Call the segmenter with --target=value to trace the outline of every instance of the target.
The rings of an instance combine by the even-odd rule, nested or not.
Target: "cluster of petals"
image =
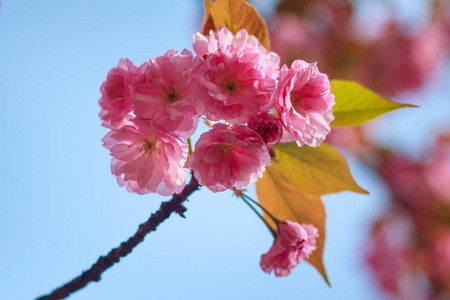
[[[291,141],[295,141],[299,147],[306,145],[314,147],[318,147],[326,137],[330,131],[330,123],[334,118],[332,108],[335,103],[334,96],[330,90],[330,83],[327,75],[319,72],[316,63],[309,64],[301,60],[296,60],[292,64],[290,69],[285,65],[281,68],[279,81],[275,97],[275,107],[279,115],[287,134],[283,136],[283,142]]]
[[[224,191],[233,187],[240,189],[245,187],[250,184],[256,182],[262,175],[265,170],[265,166],[270,164],[270,156],[262,138],[254,131],[243,125],[234,125],[230,126],[220,123],[216,123],[211,130],[202,134],[197,142],[195,146],[195,150],[189,157],[185,166],[192,169],[195,176],[199,183],[214,192]]]
[[[269,251],[261,256],[260,265],[264,272],[269,273],[274,272],[275,276],[280,277],[286,276],[290,274],[295,266],[296,266],[300,263],[302,259],[307,259],[316,248],[316,238],[319,236],[317,228],[310,224],[300,224],[289,221],[283,221],[278,224],[278,235]]]
[[[159,129],[142,119],[131,119],[128,124],[116,130],[111,130],[102,140],[106,148],[109,149],[113,157],[111,167],[112,173],[117,176],[117,181],[121,186],[126,185],[128,191],[140,194],[152,192],[167,196],[175,192],[180,192],[184,188],[187,171],[183,166],[188,154],[188,147],[187,143]]]
[[[199,97],[198,110],[212,121],[224,120],[234,124],[246,123],[250,118],[273,107],[272,96],[276,87],[275,74],[278,74],[279,58],[274,58],[277,54],[267,52],[258,42],[254,36],[249,36],[245,30],[240,31],[234,36],[226,27],[222,27],[217,33],[211,32],[207,38],[199,33],[194,36],[195,40],[193,46],[196,54],[204,59],[200,72]]]
[[[235,34],[223,27],[207,36],[195,33],[193,46],[196,56],[186,49],[179,53],[174,49],[137,67],[128,60],[120,60],[119,65],[111,70],[101,88],[102,96],[100,100],[102,125],[112,130],[104,137],[104,145],[109,149],[112,156],[112,171],[121,185],[125,185],[129,191],[140,193],[156,192],[162,195],[180,192],[185,182],[186,172],[189,167],[198,181],[214,192],[223,191],[232,187],[241,188],[257,181],[270,163],[268,147],[277,143],[295,140],[300,145],[318,146],[329,131],[329,123],[333,119],[331,107],[334,103],[327,77],[318,71],[316,65],[297,60],[289,70],[285,65],[280,71],[280,59],[278,55],[265,49],[256,38],[243,29]],[[232,126],[219,123],[208,132],[202,134],[187,162],[186,142],[197,129],[198,120],[202,115],[212,121],[225,121]]]

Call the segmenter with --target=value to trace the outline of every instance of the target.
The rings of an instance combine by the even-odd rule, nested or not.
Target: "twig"
[[[100,281],[102,273],[119,261],[121,257],[124,257],[132,252],[133,248],[143,241],[146,235],[152,231],[153,231],[174,212],[183,217],[186,209],[182,204],[193,192],[197,190],[200,186],[193,175],[190,183],[186,186],[180,194],[174,194],[170,201],[162,203],[158,211],[151,216],[146,222],[140,225],[136,233],[125,242],[121,243],[119,247],[113,249],[105,256],[101,256],[91,268],[69,282],[54,290],[51,294],[39,297],[35,300],[54,300],[66,298],[72,293],[81,289],[89,283],[93,281]]]

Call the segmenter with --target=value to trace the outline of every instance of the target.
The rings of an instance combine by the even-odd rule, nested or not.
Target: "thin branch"
[[[54,300],[66,298],[72,293],[81,289],[89,283],[93,281],[100,281],[102,273],[119,261],[121,257],[124,257],[132,252],[133,248],[143,241],[145,236],[152,231],[153,231],[174,212],[183,217],[186,209],[182,204],[191,194],[201,187],[193,175],[191,181],[180,194],[174,194],[170,201],[162,203],[158,211],[151,216],[146,222],[140,225],[136,233],[125,242],[121,243],[119,247],[113,249],[105,256],[101,256],[91,268],[69,282],[54,290],[51,294],[39,297],[35,300]]]

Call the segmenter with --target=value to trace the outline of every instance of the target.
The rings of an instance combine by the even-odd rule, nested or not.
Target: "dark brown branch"
[[[125,256],[132,252],[133,248],[143,241],[145,236],[152,231],[155,231],[159,224],[168,218],[174,212],[183,217],[186,209],[182,204],[193,192],[199,188],[199,184],[193,175],[191,181],[183,190],[180,194],[174,194],[170,201],[162,203],[158,211],[151,216],[146,222],[140,225],[136,233],[125,242],[121,243],[119,247],[113,249],[105,256],[101,256],[93,266],[89,270],[85,271],[79,276],[62,286],[54,290],[51,294],[39,297],[35,300],[53,300],[66,298],[72,293],[84,287],[92,281],[99,281],[101,278],[101,274],[120,260],[120,258]]]

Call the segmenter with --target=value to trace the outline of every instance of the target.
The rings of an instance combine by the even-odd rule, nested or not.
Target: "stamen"
[[[223,85],[225,90],[231,95],[236,91],[239,86],[239,82],[233,79],[228,79],[224,81]]]
[[[292,105],[296,111],[303,111],[305,107],[305,104],[303,99],[300,93],[296,92],[291,92],[290,97]]]
[[[159,150],[156,146],[156,142],[154,140],[146,139],[145,139],[143,143],[140,147],[138,147],[139,152],[145,152],[146,154],[153,153],[157,152],[158,154]]]
[[[233,147],[227,144],[220,144],[216,146],[216,148],[218,151],[217,155],[217,159],[223,160],[227,159],[230,154],[228,153],[232,152],[233,148]]]
[[[165,99],[171,103],[173,103],[179,100],[180,100],[180,96],[176,93],[173,86],[172,86],[168,89]]]

